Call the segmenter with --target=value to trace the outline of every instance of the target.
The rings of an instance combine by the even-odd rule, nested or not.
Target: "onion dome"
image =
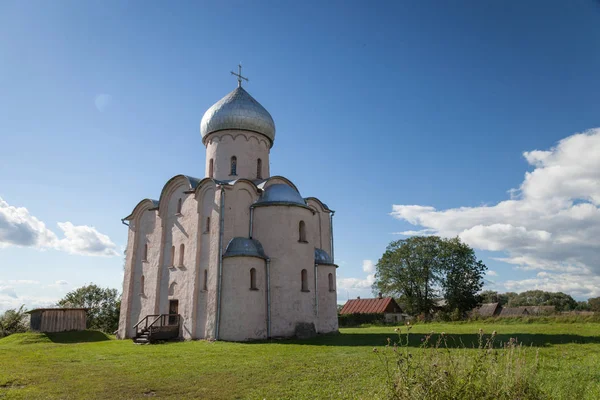
[[[326,265],[334,265],[333,261],[328,253],[324,250],[319,248],[315,248],[314,256],[315,260],[315,264]]]
[[[201,121],[200,129],[203,140],[211,133],[223,130],[241,130],[252,131],[266,136],[269,140],[272,147],[275,136],[275,124],[269,112],[244,89],[240,86],[225,96],[206,111]]]
[[[297,205],[307,207],[307,204],[300,194],[293,188],[285,184],[274,184],[269,186],[264,190],[259,199],[255,202],[253,206],[280,205]]]
[[[240,257],[244,256],[255,257],[266,259],[268,258],[265,254],[263,248],[261,244],[258,240],[241,237],[234,237],[229,243],[223,256],[224,257]]]

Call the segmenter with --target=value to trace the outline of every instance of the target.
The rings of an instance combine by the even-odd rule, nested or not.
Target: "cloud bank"
[[[404,235],[433,234],[448,237],[457,236],[476,249],[503,252],[505,256],[497,259],[522,269],[545,271],[531,279],[505,282],[504,287],[508,290],[526,290],[535,288],[545,290],[563,290],[579,297],[600,295],[600,155],[600,128],[566,137],[550,150],[527,151],[522,154],[533,170],[525,173],[524,179],[519,188],[509,190],[510,198],[492,206],[464,207],[442,210],[420,205],[393,205],[391,215],[395,218],[417,226],[419,230],[399,232]]]
[[[69,222],[57,223],[64,237],[60,240],[54,232],[47,228],[45,224],[30,213],[26,208],[11,206],[0,197],[0,247],[15,246],[42,249],[53,249],[73,254],[92,256],[118,256],[117,246],[113,243],[109,237],[99,232],[94,228],[86,225],[76,226]]]

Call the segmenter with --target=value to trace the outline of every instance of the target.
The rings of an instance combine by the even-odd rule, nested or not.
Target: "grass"
[[[116,399],[158,397],[173,398],[232,399],[238,398],[267,399],[361,398],[366,399],[388,398],[390,394],[385,375],[385,367],[373,351],[373,347],[384,348],[388,337],[395,338],[394,327],[343,328],[340,335],[320,337],[304,341],[288,340],[269,343],[237,343],[194,341],[136,347],[130,340],[121,341],[94,331],[50,335],[29,333],[13,335],[0,340],[0,399],[58,398],[63,399],[95,398]],[[599,399],[600,393],[600,323],[544,323],[484,324],[476,323],[417,324],[411,331],[409,345],[418,354],[422,336],[432,331],[445,333],[452,351],[473,351],[459,348],[476,346],[479,327],[488,333],[495,329],[500,341],[515,337],[523,344],[539,349],[540,367],[537,374],[541,387],[550,399]]]

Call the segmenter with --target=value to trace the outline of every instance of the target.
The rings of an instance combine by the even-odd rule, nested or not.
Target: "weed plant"
[[[388,337],[388,343],[382,351],[375,347],[373,351],[381,358],[387,373],[388,385],[392,398],[400,400],[454,400],[458,399],[471,400],[534,400],[551,398],[542,389],[536,377],[539,365],[539,357],[535,349],[521,345],[515,337],[504,343],[498,340],[495,331],[490,335],[485,335],[480,328],[478,336],[478,345],[470,349],[460,343],[449,343],[450,338],[443,333],[436,335],[432,332],[423,336],[421,346],[417,348],[409,347],[411,326],[409,324],[404,335],[398,327],[398,342],[393,342]],[[528,356],[527,352],[535,352],[534,357]]]

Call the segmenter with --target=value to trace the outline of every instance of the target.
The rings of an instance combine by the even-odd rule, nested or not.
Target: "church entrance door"
[[[169,303],[169,325],[172,325],[177,324],[178,320],[177,316],[178,312],[178,300],[170,300]]]

